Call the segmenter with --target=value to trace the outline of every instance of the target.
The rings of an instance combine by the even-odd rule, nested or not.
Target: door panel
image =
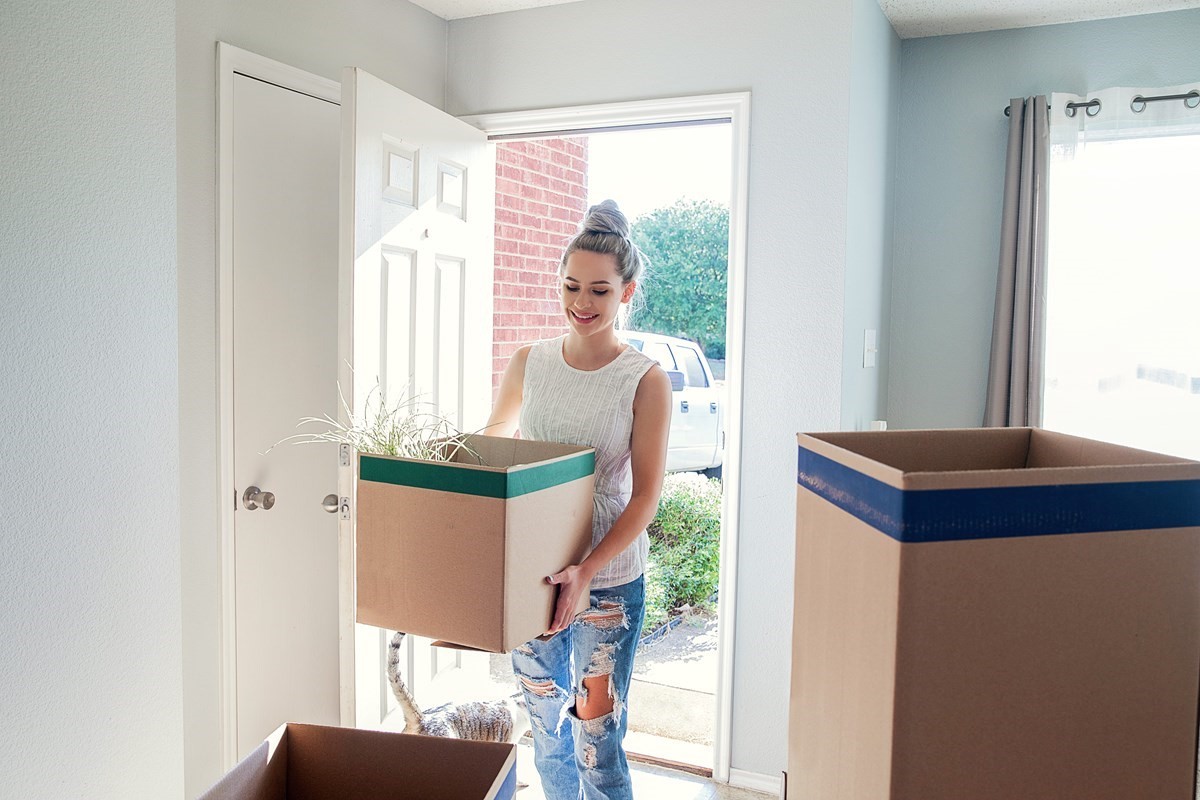
[[[716,451],[719,447],[721,390],[714,386],[699,351],[690,347],[679,346],[674,348],[680,369],[684,371],[687,388],[683,391],[688,401],[689,432],[691,448],[690,452],[695,465],[706,467],[714,463]]]
[[[236,645],[236,747],[239,760],[282,722],[339,723],[338,578],[337,521],[320,503],[337,486],[336,453],[327,445],[271,445],[295,433],[299,418],[336,412],[338,150],[340,125],[338,105],[240,75],[233,76],[233,441],[235,498],[234,531],[234,573]],[[252,484],[275,494],[271,509],[246,510],[240,495]]]
[[[393,406],[406,395],[430,404],[465,430],[479,429],[486,421],[490,400],[493,266],[492,257],[494,169],[492,152],[482,132],[356,68],[348,68],[343,77],[342,156],[342,293],[354,301],[342,309],[340,352],[343,360],[342,385],[350,387],[348,401],[361,413],[369,396]],[[390,706],[383,673],[385,640],[377,629],[353,623],[353,520],[342,522],[343,558],[351,567],[343,571],[343,635],[355,678],[342,692],[356,726],[376,727]],[[408,681],[416,697],[439,671],[456,666],[459,659],[430,651],[428,641],[409,635]],[[339,478],[345,494],[353,490],[352,467],[346,467]]]

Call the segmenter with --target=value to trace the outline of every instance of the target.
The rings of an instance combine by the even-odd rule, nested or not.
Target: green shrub
[[[703,607],[718,587],[722,490],[720,480],[706,478],[696,473],[676,473],[666,476],[658,511],[648,530],[650,549],[646,573],[646,612],[645,631],[650,631],[665,622],[673,611],[683,606]]]

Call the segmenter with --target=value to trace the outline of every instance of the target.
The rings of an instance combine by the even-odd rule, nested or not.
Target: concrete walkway
[[[693,615],[674,628],[662,639],[643,648],[636,657],[629,701],[629,730],[712,747],[715,716],[715,696],[717,685],[717,618]]]

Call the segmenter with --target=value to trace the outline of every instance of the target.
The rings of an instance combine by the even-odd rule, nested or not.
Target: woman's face
[[[627,303],[631,299],[635,286],[634,282],[623,283],[618,273],[616,257],[610,254],[602,254],[586,251],[574,251],[568,257],[561,281],[563,307],[572,330],[577,334],[589,336],[612,328],[622,303]]]

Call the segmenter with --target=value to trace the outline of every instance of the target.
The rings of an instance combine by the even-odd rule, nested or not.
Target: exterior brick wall
[[[565,243],[574,233],[587,208],[587,137],[571,137],[497,143],[496,154],[495,260],[493,355],[493,398],[512,353],[522,344],[562,334],[567,328],[561,312],[557,275],[558,261]]]

